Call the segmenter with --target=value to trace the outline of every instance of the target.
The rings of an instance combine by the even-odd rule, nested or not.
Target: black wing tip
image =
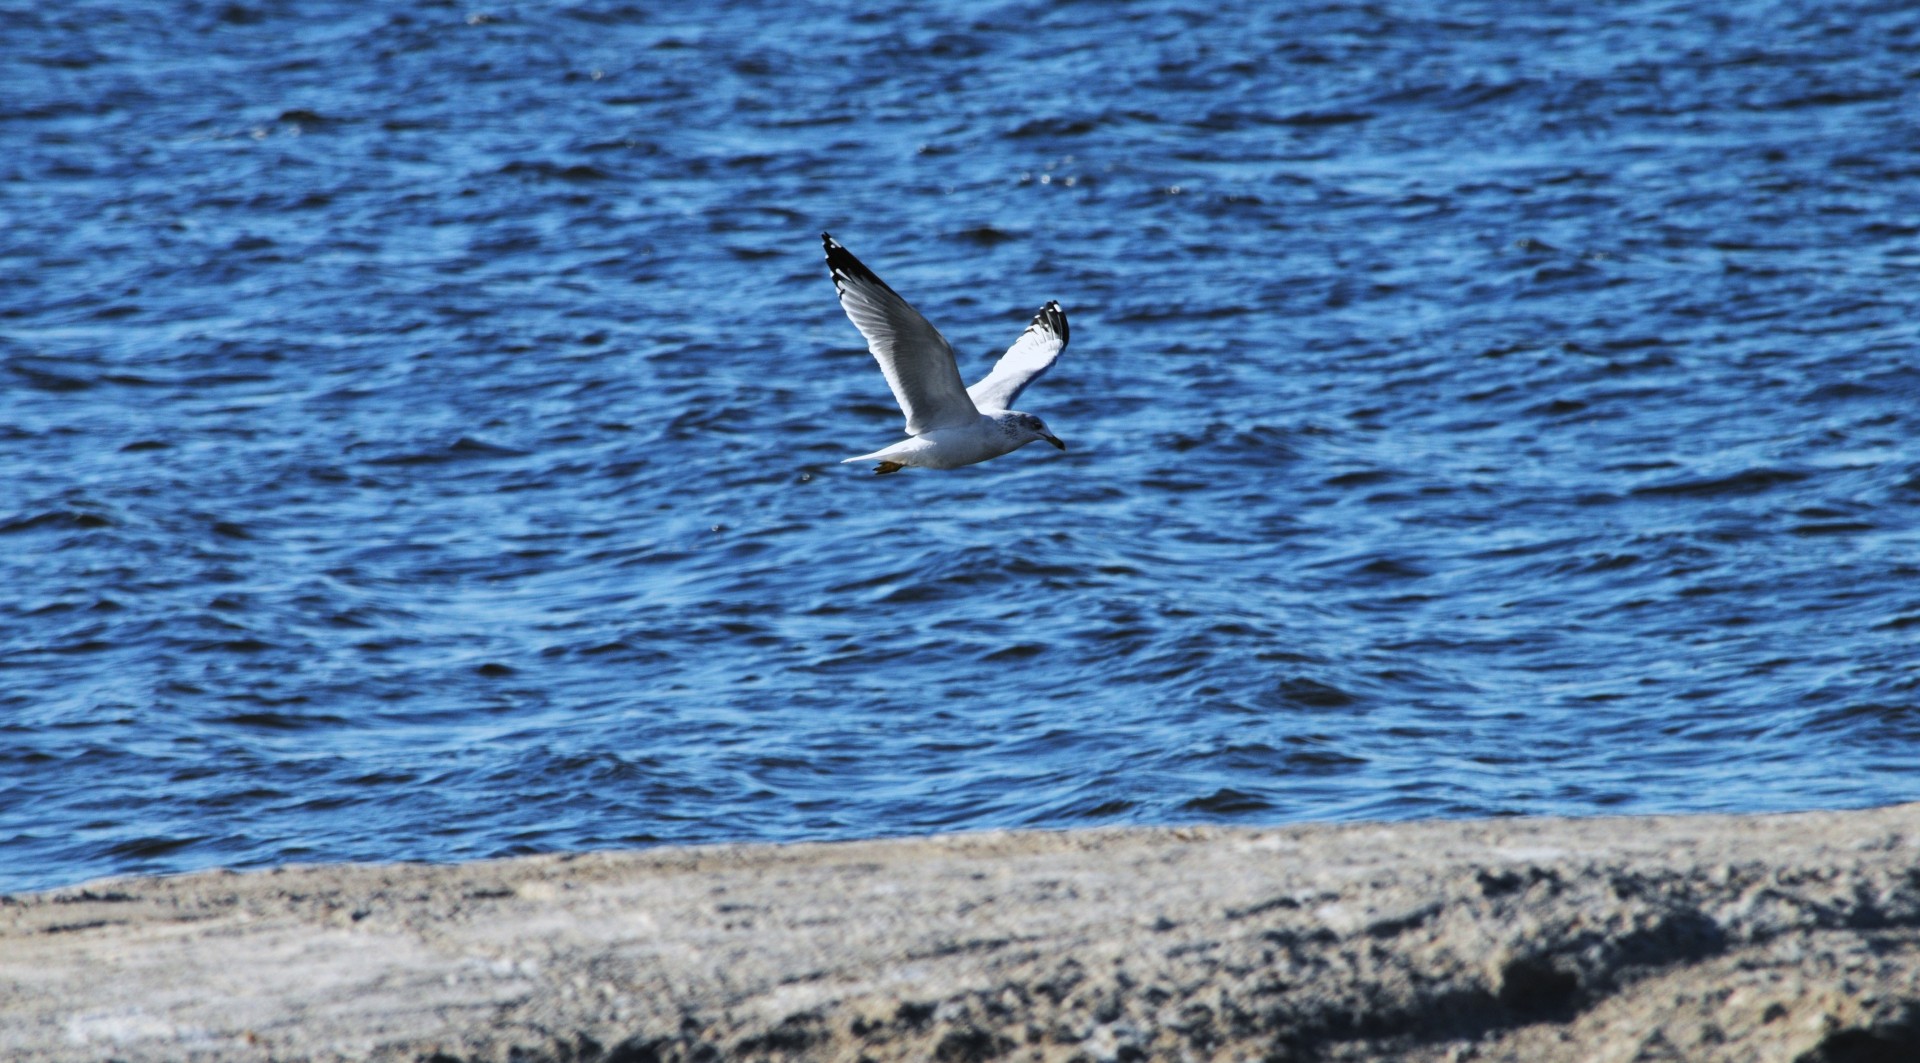
[[[828,233],[821,232],[826,261],[837,288],[847,279],[856,279],[870,283],[890,292],[891,288],[870,269]]]
[[[1035,316],[1029,327],[1043,329],[1058,334],[1063,346],[1069,342],[1069,328],[1065,311],[1056,300],[1050,300]]]
[[[865,267],[827,232],[823,231],[821,235],[825,258],[830,274],[838,287],[842,280],[850,276],[858,275]]]

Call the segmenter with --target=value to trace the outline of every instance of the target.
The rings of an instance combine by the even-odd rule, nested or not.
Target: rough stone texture
[[[456,866],[328,866],[113,881],[0,900],[0,1058],[11,1060],[392,1060],[639,1063],[663,1059],[1129,1060],[1900,1061],[1920,1060],[1920,805],[1856,812],[1754,817],[1442,822],[1263,829],[1166,829],[978,835],[852,844],[694,848],[531,858]]]

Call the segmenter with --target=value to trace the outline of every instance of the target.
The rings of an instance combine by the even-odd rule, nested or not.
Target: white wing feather
[[[1068,344],[1069,332],[1065,312],[1058,302],[1050,301],[1034,318],[1029,326],[998,361],[988,375],[967,390],[968,397],[979,410],[988,411],[1007,410],[1022,391],[1050,367]]]
[[[978,410],[962,384],[951,345],[923,316],[827,233],[822,234],[826,260],[845,312],[865,338],[906,418],[906,432],[917,436],[931,430],[971,423],[978,419]]]

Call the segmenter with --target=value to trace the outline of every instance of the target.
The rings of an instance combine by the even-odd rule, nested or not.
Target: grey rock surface
[[[454,866],[348,865],[111,881],[0,899],[0,1057],[9,1060],[470,1060],[634,1063],[650,1060],[1712,1060],[1824,1062],[1920,1060],[1920,805],[1777,816],[1464,821],[1247,829],[1194,828],[971,835],[845,844],[711,847],[537,857]]]

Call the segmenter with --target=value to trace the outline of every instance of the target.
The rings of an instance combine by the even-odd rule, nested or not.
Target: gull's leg
[[[904,464],[890,461],[880,461],[874,470],[875,474],[887,474],[897,472],[906,466]]]

